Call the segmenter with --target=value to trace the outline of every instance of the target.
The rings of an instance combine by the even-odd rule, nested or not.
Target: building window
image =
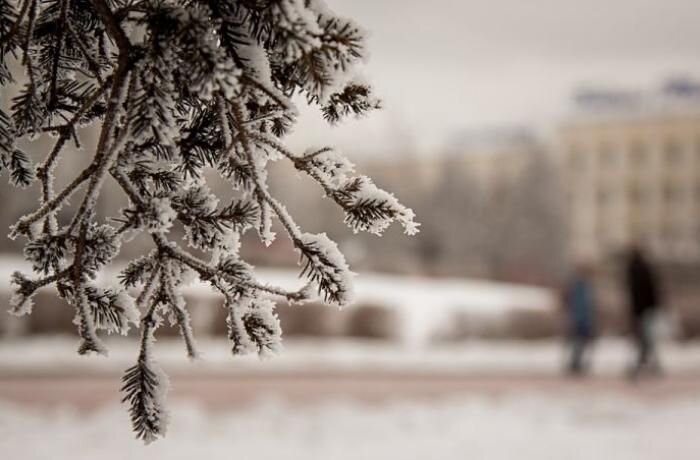
[[[643,205],[646,199],[646,193],[642,189],[639,184],[633,183],[628,186],[628,199],[631,204],[636,205]]]
[[[668,204],[673,203],[679,200],[680,194],[678,187],[674,184],[670,183],[666,183],[663,188],[663,193],[664,199]]]
[[[648,150],[645,146],[641,141],[634,141],[630,146],[628,157],[628,164],[633,168],[639,168],[644,167],[648,163],[649,159],[649,154]]]
[[[680,144],[676,140],[670,139],[665,142],[664,151],[665,161],[667,165],[676,165],[680,163],[682,159],[682,149]]]
[[[614,165],[615,161],[615,156],[610,144],[606,142],[602,142],[600,146],[599,151],[599,162],[601,168],[607,168]]]
[[[612,194],[609,188],[603,186],[598,189],[596,196],[597,202],[600,207],[603,207],[609,204],[612,198]]]
[[[585,168],[585,162],[583,157],[583,153],[577,146],[573,146],[569,148],[568,155],[568,160],[569,166],[572,171],[580,172],[581,170]]]

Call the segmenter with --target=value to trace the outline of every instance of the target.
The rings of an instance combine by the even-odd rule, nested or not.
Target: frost
[[[153,198],[150,203],[151,208],[146,221],[147,230],[151,233],[167,233],[172,226],[174,221],[177,217],[177,214],[171,205],[171,202],[169,198],[165,197],[166,198]]]
[[[361,176],[350,180],[337,190],[336,198],[346,211],[346,221],[354,231],[366,231],[379,235],[394,221],[399,222],[404,228],[404,232],[409,235],[414,235],[419,232],[419,224],[414,221],[415,213],[410,209],[402,205],[394,195],[377,187],[369,177]]]
[[[265,88],[272,87],[271,72],[269,60],[265,51],[262,47],[255,43],[250,42],[238,47],[238,53],[252,72],[252,74],[260,84],[265,85]]]
[[[256,353],[262,358],[266,358],[279,352],[282,347],[281,339],[282,333],[278,317],[274,312],[275,304],[268,299],[243,298],[240,302],[227,304],[228,313],[227,318],[227,323],[229,331],[229,337],[233,344],[232,352],[236,355],[242,355]]]
[[[169,311],[168,312],[171,316],[171,324],[177,324],[186,347],[187,354],[189,358],[194,360],[198,357],[192,329],[190,315],[186,307],[184,298],[179,288],[181,281],[180,272],[173,273],[173,266],[177,266],[171,262],[164,269],[162,275],[162,283],[168,302]]]
[[[33,301],[31,297],[27,297],[18,293],[16,293],[11,296],[9,303],[10,308],[9,312],[16,316],[22,316],[31,314],[34,305]]]
[[[164,51],[162,55],[157,57],[147,66],[140,66],[135,92],[138,103],[132,109],[139,112],[132,115],[140,120],[133,128],[135,140],[145,141],[154,133],[159,141],[163,146],[174,147],[179,137],[173,112],[176,106],[174,95],[176,91],[171,70],[177,66],[177,60],[168,46],[164,44]]]
[[[124,316],[126,320],[126,324],[131,323],[137,325],[140,320],[140,313],[135,303],[135,299],[124,290],[117,291],[118,292],[115,304],[122,309]],[[123,335],[127,335],[128,331],[128,326],[120,331]]]
[[[264,244],[269,247],[274,241],[276,237],[276,233],[272,229],[272,216],[270,208],[267,204],[263,204],[260,221],[259,231],[260,237]]]
[[[309,3],[309,8],[313,10],[316,14],[327,17],[331,17],[335,15],[329,8],[324,0],[309,0],[308,5]]]
[[[33,282],[20,272],[16,271],[12,274],[11,282],[14,287],[13,293],[9,301],[10,313],[16,316],[22,316],[31,314],[34,304],[32,298],[37,288]]]
[[[150,422],[159,426],[159,430],[158,435],[162,437],[167,433],[167,428],[170,421],[170,413],[167,407],[166,401],[170,386],[170,381],[168,376],[156,361],[150,359],[149,364],[155,377],[155,382],[152,399],[146,403],[146,409]],[[146,444],[149,444],[158,438],[155,436],[148,436],[145,440]]]
[[[355,165],[348,160],[347,158],[337,151],[332,149],[308,149],[303,156],[311,169],[313,168],[321,181],[333,187],[337,187],[346,182],[355,170]]]
[[[291,63],[300,59],[305,55],[320,47],[321,43],[319,36],[323,33],[317,22],[317,19],[314,13],[306,8],[302,0],[282,0],[277,3],[273,4],[271,8],[271,14],[275,23],[282,29],[287,31],[294,39],[285,40],[278,45],[281,49],[279,50],[287,63]]]
[[[53,285],[74,309],[81,354],[106,353],[101,334],[126,333],[131,323],[141,325],[142,340],[136,364],[125,374],[123,390],[137,436],[149,442],[165,434],[167,379],[151,357],[156,330],[166,318],[179,327],[189,358],[197,355],[190,313],[181,293],[185,285],[197,280],[209,283],[225,300],[230,337],[236,354],[254,352],[263,357],[280,350],[282,332],[274,308],[274,301],[302,302],[318,295],[330,304],[344,306],[353,300],[353,275],[336,245],[324,234],[305,234],[285,207],[286,197],[269,188],[268,174],[273,162],[284,163],[290,172],[303,171],[343,210],[351,228],[379,234],[393,222],[399,222],[410,235],[418,230],[412,211],[367,178],[355,174],[353,164],[332,148],[324,147],[298,155],[283,144],[299,114],[292,100],[298,94],[333,124],[348,114],[359,116],[380,106],[367,84],[356,79],[357,66],[366,56],[364,31],[350,20],[335,15],[322,0],[290,0],[230,2],[176,2],[167,0],[139,2],[135,10],[121,8],[117,22],[102,10],[131,2],[107,2],[103,8],[83,8],[81,2],[23,2],[24,13],[0,13],[0,20],[16,33],[16,66],[0,65],[0,88],[14,96],[8,114],[0,110],[0,169],[14,186],[25,188],[34,182],[39,204],[12,227],[11,237],[27,238],[24,254],[34,270],[34,279],[15,273],[10,308],[16,314],[29,314],[35,290]],[[260,241],[269,246],[281,231],[300,254],[302,281],[292,290],[257,281],[253,267],[240,258],[240,243],[257,231]],[[137,235],[152,245],[145,256],[131,261],[121,273],[120,288],[97,282],[127,242]],[[38,165],[19,146],[46,131],[52,145]],[[119,215],[105,215],[99,205],[108,179],[123,201]],[[67,144],[89,153],[81,169],[63,174]],[[208,186],[215,174],[229,181],[233,188],[218,198]],[[96,143],[79,127],[90,125],[99,130]],[[36,57],[53,55],[57,41],[62,43],[58,61]],[[66,206],[77,191],[82,199],[73,206]],[[32,145],[31,157],[41,145]]]
[[[223,233],[222,238],[217,247],[212,252],[211,262],[214,264],[218,264],[225,256],[237,256],[241,247],[240,234],[233,231],[227,231]]]
[[[83,289],[73,294],[69,301],[74,305],[76,313],[74,320],[74,324],[78,325],[78,333],[81,339],[78,349],[78,354],[83,355],[96,354],[106,356],[108,355],[108,351],[104,344],[98,336],[96,330],[95,319],[93,315],[95,313],[92,307],[88,289]]]
[[[318,285],[313,282],[308,282],[300,291],[300,296],[299,296],[301,300],[296,301],[296,304],[302,305],[303,304],[310,301],[316,300],[318,289]]]
[[[199,277],[196,271],[186,266],[178,265],[173,271],[173,275],[177,280],[177,284],[181,286],[187,286],[192,284],[197,281]]]
[[[123,390],[126,394],[123,402],[129,402],[131,419],[137,437],[149,444],[166,434],[170,416],[166,403],[166,399],[170,386],[168,377],[158,364],[148,355],[144,355],[135,366],[127,370],[123,378],[124,384]],[[154,340],[152,336],[145,341],[151,342]]]
[[[302,273],[312,281],[317,284],[319,293],[323,293],[325,300],[340,306],[346,306],[354,301],[354,290],[353,279],[355,275],[349,268],[343,255],[338,248],[337,244],[327,237],[326,233],[316,234],[305,233],[300,236],[300,246],[299,250],[306,260]]]

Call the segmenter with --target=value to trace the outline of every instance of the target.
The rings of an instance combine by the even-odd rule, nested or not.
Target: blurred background
[[[270,360],[230,357],[221,300],[206,287],[193,285],[186,291],[203,359],[188,363],[175,330],[162,330],[156,354],[171,378],[172,423],[168,437],[147,448],[132,439],[126,407],[119,407],[119,375],[137,357],[134,338],[109,338],[110,359],[77,357],[72,311],[50,291],[39,293],[33,315],[19,319],[0,314],[0,447],[20,458],[192,458],[391,459],[534,458],[697,459],[700,451],[693,421],[700,419],[700,32],[700,5],[694,0],[592,0],[398,1],[327,0],[328,5],[368,29],[371,58],[362,70],[384,101],[383,111],[330,128],[315,110],[305,108],[289,143],[295,150],[330,144],[345,152],[364,172],[414,210],[422,224],[419,236],[406,238],[396,227],[380,238],[348,231],[338,210],[312,182],[282,166],[271,171],[271,186],[305,230],[326,233],[339,244],[357,275],[357,303],[341,311],[321,305],[277,306],[285,337],[285,351]],[[631,382],[626,373],[635,359],[624,284],[624,252],[633,244],[642,245],[658,274],[664,307],[654,329],[664,374]],[[575,265],[587,266],[596,300],[596,334],[587,379],[566,375],[568,324],[561,298]],[[281,237],[268,249],[251,234],[243,240],[243,257],[258,267],[261,279],[290,287],[297,284],[298,265],[290,243]],[[21,242],[0,237],[0,305],[8,305],[10,273],[29,268],[21,257]],[[0,185],[0,229],[36,207],[33,188],[19,200],[4,179]],[[105,216],[114,215],[124,203],[119,194],[104,193],[100,200]],[[141,254],[148,247],[138,239],[124,248],[123,258]],[[51,139],[35,140],[36,154],[46,151]],[[76,165],[86,161],[86,151],[72,153]],[[64,170],[65,180],[77,166]],[[5,105],[13,95],[1,94]]]

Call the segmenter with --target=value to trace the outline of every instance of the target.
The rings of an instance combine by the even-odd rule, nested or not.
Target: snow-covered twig
[[[268,2],[152,2],[0,0],[0,90],[15,86],[10,114],[0,110],[0,172],[7,168],[12,184],[27,188],[35,177],[30,155],[21,149],[22,141],[46,134],[58,137],[35,170],[42,190],[37,208],[17,221],[10,235],[26,237],[25,255],[39,278],[14,273],[11,310],[18,315],[31,313],[33,295],[40,287],[55,284],[60,295],[75,308],[81,353],[107,353],[97,331],[125,333],[143,309],[141,347],[136,365],[125,372],[123,389],[136,434],[147,442],[165,434],[167,379],[151,356],[156,332],[164,313],[179,326],[189,356],[196,356],[188,312],[180,291],[192,276],[209,283],[224,297],[234,354],[254,352],[263,355],[280,349],[281,332],[273,300],[300,302],[320,295],[330,304],[344,305],[352,300],[352,273],[337,245],[324,234],[302,232],[280,199],[268,189],[269,163],[283,157],[320,184],[327,195],[341,205],[352,228],[379,233],[394,220],[413,230],[412,213],[365,176],[352,176],[353,166],[330,148],[295,156],[282,141],[299,115],[291,97],[300,93],[332,123],[349,114],[359,115],[377,107],[368,84],[347,81],[352,66],[365,56],[363,32],[353,22],[336,16],[320,2],[292,0]],[[257,230],[263,243],[273,243],[275,221],[281,224],[300,256],[300,289],[290,291],[258,281],[253,267],[240,258],[239,249],[244,232]],[[120,254],[122,245],[141,232],[153,251],[129,263],[120,275],[121,287],[102,288],[92,281]],[[100,127],[96,145],[85,149],[87,165],[58,188],[54,177],[72,166],[63,160],[71,140],[81,149],[82,126],[93,123]],[[98,208],[98,199],[111,184],[111,176],[127,206],[106,221]],[[234,194],[224,206],[211,191],[208,167],[233,184]],[[26,78],[7,66],[7,54],[18,57]],[[170,231],[182,232],[193,253],[174,240]],[[78,191],[84,192],[75,208],[65,206]],[[126,290],[141,289],[135,301]]]

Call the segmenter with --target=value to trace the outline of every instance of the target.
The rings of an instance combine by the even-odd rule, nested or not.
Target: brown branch
[[[120,52],[119,59],[128,59],[131,48],[131,44],[122,28],[118,19],[111,10],[105,0],[93,0],[92,2],[95,9],[101,20],[104,24],[110,37],[114,40]]]
[[[41,288],[48,285],[58,281],[69,276],[72,269],[72,265],[60,271],[45,277],[34,280],[29,280],[32,286],[32,293]]]
[[[80,283],[82,267],[82,256],[84,250],[90,218],[86,218],[86,213],[93,204],[98,195],[103,181],[120,150],[120,144],[125,141],[129,126],[124,127],[119,140],[115,140],[114,144],[108,149],[108,144],[116,127],[116,118],[126,97],[125,92],[128,70],[120,66],[115,74],[115,78],[113,83],[107,111],[98,142],[97,150],[92,165],[95,171],[91,174],[89,184],[81,205],[69,227],[69,235],[75,227],[80,224],[75,254],[75,261],[74,280],[77,290]]]
[[[75,125],[83,114],[93,106],[106,90],[106,85],[102,85],[91,97],[86,100],[70,121],[59,130],[60,136],[53,148],[43,163],[37,167],[37,174],[42,184],[42,206],[52,200],[54,195],[51,173],[61,151],[70,137],[75,134]],[[45,232],[50,234],[56,231],[56,224],[54,216],[50,215],[50,218],[45,223]]]
[[[151,273],[151,275],[144,285],[143,289],[139,295],[136,300],[136,304],[139,308],[151,299],[155,287],[155,283],[158,278],[158,275],[161,268],[160,266],[160,262],[158,262]]]
[[[69,228],[69,234],[75,224],[80,223],[79,232],[75,248],[73,268],[73,282],[76,294],[77,307],[81,326],[80,330],[81,336],[85,338],[85,344],[95,344],[96,337],[94,327],[94,323],[90,309],[85,307],[85,296],[83,286],[83,258],[90,218],[86,218],[85,214],[98,195],[103,181],[120,150],[120,143],[125,141],[128,130],[128,124],[123,129],[119,138],[110,146],[116,127],[118,115],[122,106],[129,97],[126,90],[130,64],[129,54],[131,46],[124,32],[104,0],[94,0],[93,4],[99,17],[105,25],[109,34],[116,42],[119,49],[118,63],[111,86],[110,95],[94,159],[91,165],[95,168],[90,177],[90,181],[82,203]]]
[[[53,108],[57,101],[57,85],[59,65],[65,34],[67,20],[66,20],[67,12],[70,0],[61,0],[61,4],[59,16],[60,25],[59,26],[55,53],[54,53],[52,61],[52,67],[49,95],[49,108]]]
[[[30,42],[33,36],[35,28],[38,5],[38,0],[30,0],[29,13],[26,37],[23,46],[24,55],[23,58],[23,64],[27,65],[29,73],[30,79],[31,80],[34,85],[33,78],[33,73],[31,69],[31,65],[29,55],[29,48]]]
[[[317,156],[332,150],[330,147],[324,147],[308,154],[301,156],[295,155],[279,142],[272,138],[263,134],[257,133],[249,133],[252,138],[274,149],[290,160],[294,165],[296,169],[305,173],[315,180],[322,188],[325,194],[339,205],[344,208],[343,203],[338,200],[337,190],[324,178],[320,175],[312,168],[308,167],[306,163]]]
[[[66,187],[55,197],[43,205],[33,213],[22,218],[18,221],[10,235],[14,237],[21,234],[28,235],[30,226],[45,217],[50,213],[58,209],[72,194],[76,189],[92,175],[95,169],[93,164],[86,168]]]
[[[218,276],[234,284],[238,284],[250,289],[262,291],[291,300],[300,300],[304,298],[304,288],[294,291],[288,291],[278,287],[264,285],[250,281],[244,281],[218,271],[207,263],[188,253],[171,242],[161,234],[153,233],[151,236],[159,251],[164,256],[170,257],[188,266],[197,272],[202,280],[214,279]],[[111,172],[112,176],[130,199],[137,207],[144,209],[145,205],[144,201],[121,169],[113,168]]]
[[[100,68],[99,64],[95,60],[83,42],[73,28],[69,21],[66,21],[66,27],[68,31],[77,45],[79,49],[85,58],[88,64],[90,70],[101,85],[103,85],[104,81],[101,75]]]
[[[298,247],[301,245],[301,235],[296,224],[288,213],[280,203],[270,194],[262,180],[259,172],[256,166],[248,131],[244,126],[243,109],[240,102],[236,101],[232,103],[232,111],[233,119],[239,139],[243,147],[248,163],[250,164],[253,178],[256,188],[256,192],[273,210],[282,224],[295,246]]]
[[[286,110],[296,111],[296,109],[287,98],[284,97],[284,95],[278,94],[276,88],[271,88],[254,78],[249,75],[244,74],[240,77],[243,82],[252,85],[256,87],[263,92],[277,103],[281,107]]]

